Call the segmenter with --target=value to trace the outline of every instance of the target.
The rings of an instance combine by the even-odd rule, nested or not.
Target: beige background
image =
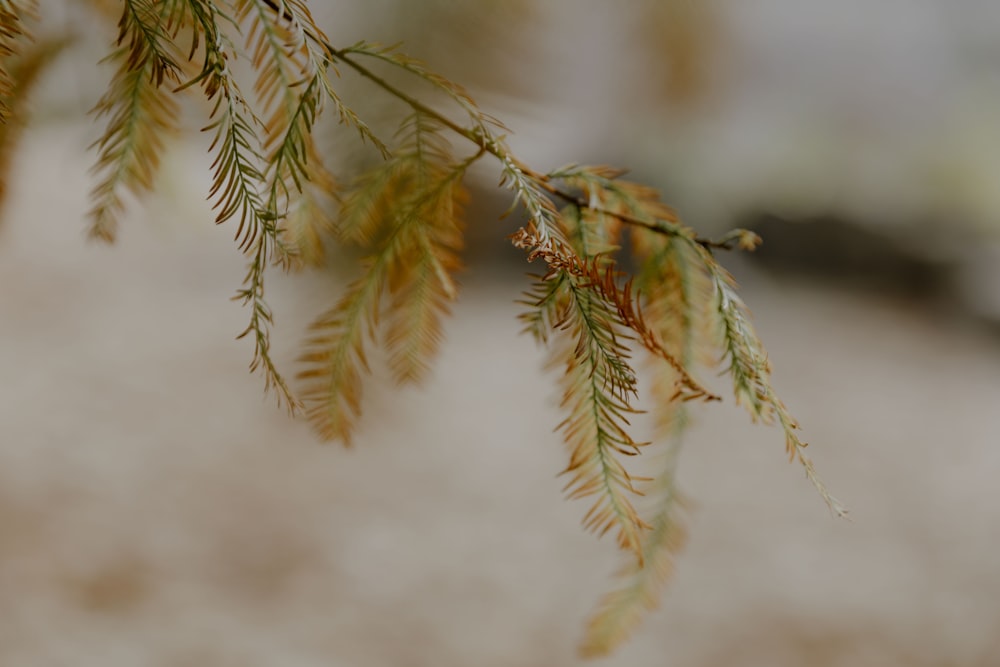
[[[617,560],[610,542],[596,542],[576,525],[584,506],[561,501],[556,473],[562,464],[552,379],[540,372],[541,352],[518,332],[514,299],[521,286],[472,267],[433,378],[421,391],[373,387],[365,401],[368,414],[354,450],[323,445],[261,397],[261,381],[246,374],[249,345],[233,340],[246,316],[229,298],[243,274],[227,228],[212,227],[195,195],[205,187],[196,153],[183,148],[168,156],[161,195],[128,220],[117,248],[87,244],[82,234],[87,188],[86,132],[50,125],[27,135],[0,244],[0,665],[571,665],[585,615],[606,587]],[[803,423],[820,471],[853,512],[853,523],[832,519],[796,467],[786,464],[779,433],[751,425],[730,403],[700,412],[682,462],[681,483],[697,501],[690,542],[660,612],[649,618],[636,638],[607,665],[998,665],[1000,616],[1000,495],[996,481],[1000,353],[993,337],[916,305],[772,279],[741,269],[746,295],[775,364],[777,385]],[[309,316],[333,296],[337,281],[321,275],[274,281],[279,356],[287,362]]]

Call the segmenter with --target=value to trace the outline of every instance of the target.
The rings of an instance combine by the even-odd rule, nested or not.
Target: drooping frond
[[[677,456],[680,446],[679,430],[685,426],[682,419],[675,422],[678,430],[663,457],[664,462],[659,473],[645,490],[647,503],[653,511],[648,520],[649,529],[643,535],[641,547],[642,555],[640,559],[628,558],[617,574],[619,585],[603,597],[593,615],[589,618],[579,650],[581,656],[589,658],[605,656],[621,645],[637,630],[646,614],[658,608],[665,587],[673,575],[675,557],[686,544],[687,534],[683,514],[685,499],[676,487],[675,479]]]
[[[264,204],[261,193],[266,184],[262,168],[264,160],[257,133],[261,124],[243,95],[229,65],[231,45],[218,22],[229,19],[221,14],[212,2],[204,0],[188,0],[196,25],[194,36],[203,35],[204,59],[200,74],[184,84],[184,88],[199,84],[213,106],[210,116],[212,122],[202,129],[214,132],[210,152],[214,154],[212,165],[212,183],[209,193],[216,215],[215,222],[220,225],[238,215],[239,223],[235,236],[243,248],[249,247],[259,228],[273,222],[276,216]],[[197,42],[192,45],[192,54],[197,48]]]
[[[530,224],[510,237],[516,248],[529,249],[528,261],[540,258],[554,271],[561,272],[574,279],[579,286],[593,291],[594,295],[614,309],[615,323],[630,332],[630,338],[635,339],[652,355],[667,363],[677,376],[673,398],[715,400],[719,399],[703,387],[689,374],[684,363],[664,345],[656,331],[648,325],[641,309],[639,296],[633,292],[634,278],[622,281],[623,274],[617,270],[616,264],[606,253],[615,248],[608,240],[617,238],[613,230],[608,237],[601,236],[601,226],[590,227],[587,223],[589,216],[572,207],[562,218],[577,248],[576,252],[566,246],[545,246],[539,237],[537,230]],[[530,312],[522,317],[529,323],[529,329],[537,328],[541,322],[552,318],[550,314]],[[587,259],[581,259],[575,252],[583,253]],[[536,339],[544,340],[543,336],[535,333]]]
[[[463,231],[461,209],[466,197],[461,181],[467,168],[478,155],[456,165],[451,165],[451,150],[438,125],[421,114],[414,114],[410,134],[394,161],[403,162],[402,171],[407,174],[408,192],[396,200],[394,237],[392,241],[395,252],[389,285],[391,295],[385,343],[390,355],[389,364],[395,380],[402,383],[420,381],[428,369],[428,362],[436,353],[441,338],[442,322],[459,292],[452,276],[462,267],[458,253],[462,246]]]
[[[564,472],[571,477],[566,486],[570,498],[597,496],[583,520],[585,527],[601,535],[615,528],[620,548],[636,552],[641,559],[641,536],[647,526],[639,517],[629,497],[639,493],[617,455],[634,456],[645,443],[635,441],[628,432],[628,415],[636,412],[630,405],[636,394],[636,377],[628,361],[629,353],[624,344],[625,334],[616,325],[612,306],[572,279],[566,283],[570,301],[557,326],[568,334],[555,353],[564,366],[562,407],[569,413],[560,428],[571,451],[569,464]]]
[[[270,218],[278,222],[274,233],[281,229],[290,213],[297,216],[292,225],[298,238],[320,239],[324,230],[332,227],[331,221],[321,214],[323,207],[316,201],[295,205],[297,200],[321,197],[336,190],[335,180],[323,163],[316,145],[312,130],[322,109],[327,87],[325,67],[312,48],[306,33],[318,31],[306,6],[298,1],[240,0],[235,3],[237,23],[248,24],[246,39],[257,76],[254,88],[263,110],[264,141],[262,150],[265,162],[264,173],[266,184],[265,205]],[[260,233],[268,233],[267,229],[248,227],[242,240],[243,249],[249,251]],[[318,226],[316,231],[303,232],[302,226],[312,223]],[[271,250],[292,249],[290,245],[276,246]]]
[[[554,246],[562,246],[568,243],[561,225],[559,213],[541,185],[512,154],[503,142],[495,141],[491,144],[499,151],[502,174],[499,186],[508,187],[515,194],[515,205],[521,204],[537,233],[539,243],[538,248],[550,249]]]
[[[384,341],[394,379],[401,383],[421,380],[441,338],[441,322],[458,292],[452,276],[461,266],[457,254],[461,244],[460,208],[465,195],[460,182],[467,168],[479,155],[454,165],[437,123],[417,113],[402,128],[399,147],[385,163],[362,179],[356,191],[344,199],[341,230],[347,238],[377,248],[365,263],[363,276],[349,287],[339,304],[313,324],[313,335],[307,343],[309,350],[301,359],[308,366],[300,375],[309,382],[304,395],[309,416],[323,437],[348,441],[360,410],[361,377],[367,370],[365,339],[375,339],[375,330],[384,319]],[[385,317],[380,317],[383,295],[388,294]]]
[[[300,405],[270,356],[270,329],[274,317],[264,298],[264,283],[267,267],[274,252],[272,246],[279,243],[275,217],[263,202],[262,193],[266,184],[262,170],[263,158],[257,135],[260,123],[242,93],[229,65],[234,49],[221,25],[234,21],[209,0],[186,0],[192,23],[189,59],[201,48],[203,59],[200,72],[178,88],[182,90],[199,84],[211,105],[210,122],[203,130],[214,132],[209,151],[213,154],[212,181],[208,196],[216,213],[216,223],[221,224],[237,216],[240,221],[234,236],[249,251],[250,259],[243,286],[234,297],[250,309],[250,319],[247,327],[237,338],[253,337],[254,353],[250,365],[251,372],[261,370],[265,379],[265,392],[274,389],[279,402],[294,412]],[[265,231],[256,238],[251,238],[261,227]]]
[[[632,293],[633,278],[622,286],[618,285],[613,267],[607,267],[600,276],[600,280],[594,283],[604,298],[617,308],[619,319],[623,325],[632,331],[648,352],[671,367],[677,376],[676,390],[671,400],[678,399],[685,401],[697,399],[720,400],[695,381],[688,371],[685,363],[662,343],[657,332],[648,325],[639,305],[639,301]]]
[[[250,309],[250,319],[246,328],[236,338],[252,338],[254,345],[253,357],[249,366],[251,372],[262,371],[265,381],[265,393],[274,389],[279,405],[283,404],[292,414],[302,407],[300,399],[294,394],[270,355],[270,330],[274,323],[272,312],[266,301],[264,292],[268,247],[266,242],[259,240],[255,244],[255,251],[250,259],[243,285],[232,298]]]
[[[811,461],[804,451],[806,446],[797,435],[798,425],[774,390],[770,378],[771,369],[767,355],[751,323],[748,311],[735,290],[735,283],[731,275],[717,263],[707,250],[699,248],[713,282],[714,290],[714,309],[719,318],[718,335],[728,366],[727,370],[731,377],[737,402],[745,407],[753,419],[768,424],[778,422],[785,435],[787,452],[791,460],[798,460],[805,470],[807,477],[833,512],[839,516],[846,516],[848,510],[832,496],[818,476]]]
[[[219,224],[236,217],[239,221],[235,234],[240,246],[249,256],[249,263],[243,286],[234,297],[250,309],[250,319],[247,327],[238,337],[251,337],[254,342],[254,353],[250,366],[252,371],[261,370],[265,379],[265,390],[274,389],[280,402],[293,412],[300,404],[270,356],[270,331],[274,316],[264,297],[266,270],[273,261],[280,261],[287,266],[297,255],[281,234],[281,225],[288,222],[288,209],[302,210],[304,202],[286,197],[280,200],[285,209],[279,212],[276,194],[282,182],[280,178],[286,157],[282,154],[275,158],[279,164],[268,162],[258,137],[263,126],[244,97],[229,66],[229,61],[235,52],[220,23],[235,23],[236,19],[223,13],[215,3],[204,0],[186,0],[193,24],[190,58],[195,54],[201,40],[203,56],[201,72],[180,87],[185,88],[199,84],[212,105],[211,122],[204,130],[215,132],[210,150],[213,154],[213,179],[209,194]],[[310,190],[301,195],[307,202]]]
[[[91,222],[88,233],[91,237],[113,242],[124,205],[123,194],[140,195],[151,189],[158,169],[165,138],[176,131],[178,106],[163,83],[179,84],[182,72],[174,37],[182,22],[186,5],[176,1],[125,0],[119,26],[118,47],[107,59],[117,67],[111,83],[93,111],[98,118],[110,117],[102,136],[92,145],[98,149],[98,158],[94,168],[100,179],[92,192],[93,206],[89,215]]]
[[[532,254],[545,260],[549,267],[548,273],[537,281],[528,302],[532,309],[523,318],[536,330],[547,324],[557,336],[551,343],[550,365],[563,368],[561,406],[569,415],[559,426],[570,452],[570,461],[563,474],[571,476],[565,488],[570,498],[597,497],[583,519],[585,527],[599,535],[615,530],[619,546],[641,558],[641,538],[647,526],[638,515],[632,501],[639,493],[632,478],[618,457],[636,455],[645,443],[637,441],[628,433],[628,415],[637,412],[630,405],[637,395],[637,378],[629,362],[628,334],[615,306],[593,285],[581,259],[568,249],[550,254],[538,249],[541,244],[531,228],[514,237],[515,246],[535,248]],[[547,338],[549,334],[538,332],[535,337]]]
[[[381,254],[364,262],[363,275],[349,286],[337,304],[314,321],[310,327],[311,334],[305,343],[306,351],[298,358],[306,367],[298,376],[307,382],[301,393],[305,406],[305,414],[323,440],[340,440],[349,446],[354,428],[361,411],[362,376],[369,373],[365,341],[372,340],[377,323],[380,304],[386,281],[388,254]]]
[[[497,119],[484,113],[469,94],[463,87],[431,69],[423,62],[398,50],[397,45],[387,46],[365,42],[359,42],[339,52],[340,56],[351,54],[363,55],[392,65],[430,84],[443,93],[465,111],[475,130],[489,135],[495,129],[506,130],[507,128]]]
[[[409,105],[415,113],[433,116],[450,130],[479,146],[481,150],[491,154],[501,163],[501,186],[507,187],[515,193],[514,205],[523,207],[545,246],[552,242],[563,245],[566,241],[559,222],[559,213],[548,196],[544,176],[530,169],[519,160],[505,143],[502,133],[508,130],[500,121],[481,110],[465,89],[427,67],[420,61],[400,53],[393,47],[385,47],[362,42],[340,50],[327,49],[332,63],[339,61],[346,64],[374,83]],[[352,58],[353,54],[366,56],[391,64],[428,83],[443,92],[465,112],[471,124],[467,127],[456,123],[384,80]]]

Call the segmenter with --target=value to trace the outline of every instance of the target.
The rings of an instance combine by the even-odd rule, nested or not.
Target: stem
[[[501,161],[511,164],[521,171],[540,188],[555,197],[573,205],[616,218],[626,224],[642,227],[652,232],[669,236],[682,236],[682,232],[667,227],[659,221],[650,221],[618,211],[614,211],[595,206],[583,198],[559,188],[548,176],[529,167],[515,157],[506,149],[498,138],[494,137],[482,123],[474,130],[459,124],[390,83],[351,57],[349,49],[338,49],[303,25],[304,34],[327,54],[329,63],[341,62],[391,95],[408,105],[415,111],[430,117]],[[718,241],[696,236],[691,240],[708,250],[715,249],[731,250],[738,240],[740,234],[731,232]],[[280,8],[275,0],[262,0],[277,14],[290,22],[296,19]]]

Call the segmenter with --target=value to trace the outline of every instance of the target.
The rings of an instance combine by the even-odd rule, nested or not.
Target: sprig
[[[9,71],[10,57],[16,55],[31,37],[25,22],[30,18],[37,16],[37,0],[0,0],[0,125],[8,122],[14,102],[14,95],[17,88],[17,77]]]
[[[582,521],[591,532],[614,535],[626,558],[613,591],[604,597],[590,621],[581,651],[586,655],[603,655],[622,642],[657,603],[686,535],[683,495],[677,489],[676,462],[692,402],[719,399],[695,377],[702,369],[720,366],[731,378],[736,400],[758,421],[780,425],[790,459],[797,460],[835,514],[847,513],[817,477],[793,418],[772,387],[769,361],[731,277],[712,254],[718,249],[753,249],[761,240],[751,232],[736,229],[719,239],[701,238],[648,186],[627,180],[620,169],[573,164],[544,173],[521,160],[506,142],[507,127],[481,109],[465,89],[395,48],[362,41],[346,48],[335,48],[313,19],[306,0],[124,0],[110,62],[114,77],[93,112],[107,124],[98,140],[89,234],[111,241],[127,199],[153,188],[165,142],[180,129],[178,94],[198,89],[209,104],[204,130],[211,133],[211,200],[217,224],[235,220],[234,240],[247,259],[247,272],[236,296],[249,310],[249,323],[241,335],[254,341],[251,368],[292,412],[302,407],[321,437],[351,443],[361,415],[362,391],[374,349],[382,349],[396,383],[416,383],[426,377],[443,335],[443,324],[458,293],[466,170],[483,157],[495,159],[499,180],[528,219],[510,238],[531,260],[545,264],[525,299],[524,328],[549,348],[550,366],[558,368],[564,419],[558,427],[568,451],[566,495],[591,501]],[[362,248],[360,272],[329,309],[314,320],[301,358],[303,390],[297,397],[270,355],[274,316],[265,298],[266,273],[276,264],[284,270],[322,261],[327,238]],[[314,136],[323,114],[331,107],[336,121],[376,150],[383,160],[342,192]],[[351,107],[338,88],[341,71],[350,71],[410,109],[395,136],[385,141]],[[9,121],[19,84],[11,55],[27,40],[24,22],[35,6],[30,0],[0,0],[0,121]],[[651,367],[651,394],[660,438],[639,438],[629,420],[639,411],[638,352]],[[232,63],[242,56],[240,44],[248,51],[254,91],[244,96]],[[660,462],[652,479],[637,475],[631,461],[640,453]],[[424,84],[419,95],[403,84],[382,71]]]
[[[642,511],[650,528],[643,537],[641,563],[628,556],[615,576],[616,586],[604,596],[588,621],[579,653],[586,657],[606,656],[621,645],[637,630],[645,614],[659,607],[663,592],[675,570],[675,558],[687,541],[686,498],[677,485],[677,465],[690,415],[688,403],[676,400],[678,373],[671,364],[653,363],[652,368],[652,395],[658,433],[663,442],[655,462],[656,476],[643,488],[645,495]],[[705,336],[699,305],[707,293],[703,289],[704,271],[685,243],[677,238],[639,229],[632,235],[633,251],[642,268],[634,280],[643,293],[644,311],[665,348],[688,369],[700,355],[704,358],[709,337]]]
[[[833,513],[840,517],[847,517],[848,509],[830,493],[818,475],[811,460],[804,452],[807,445],[798,436],[798,424],[776,393],[771,383],[771,369],[767,355],[752,325],[746,306],[735,290],[735,283],[731,275],[716,262],[706,250],[700,249],[714,286],[714,307],[719,319],[718,333],[728,366],[737,402],[745,407],[754,420],[768,424],[777,423],[785,434],[786,451],[791,461],[797,460],[803,467],[809,479]]]
[[[0,119],[0,207],[2,207],[8,192],[8,178],[22,131],[30,113],[30,99],[31,93],[47,70],[63,50],[70,44],[71,40],[65,36],[45,38],[25,44],[17,44],[18,50],[0,57],[0,66],[9,86],[9,102],[5,105],[6,115]],[[4,106],[4,94],[0,92],[0,106]],[[20,39],[28,39],[23,34]],[[5,85],[1,80],[0,86]]]
[[[165,140],[176,133],[179,107],[164,84],[179,84],[182,77],[179,52],[174,40],[186,14],[186,4],[175,0],[124,0],[115,51],[106,59],[116,66],[115,74],[106,92],[93,110],[97,118],[108,117],[108,123],[102,135],[91,147],[98,150],[98,158],[93,170],[100,177],[92,192],[93,206],[90,212],[89,236],[109,242],[114,240],[120,215],[124,209],[123,195],[127,192],[139,196],[151,189],[158,171]]]
[[[384,341],[394,379],[402,383],[419,381],[425,374],[441,338],[441,321],[458,292],[452,275],[461,267],[457,254],[461,244],[461,205],[466,197],[460,183],[467,169],[480,155],[455,163],[438,123],[417,112],[404,123],[399,134],[401,146],[388,161],[362,179],[354,193],[345,198],[342,215],[345,237],[376,249],[365,261],[363,275],[350,285],[338,303],[314,322],[306,353],[300,358],[307,368],[299,375],[308,382],[304,395],[308,415],[322,437],[350,442],[360,408],[362,376],[369,372],[366,347],[378,341],[377,332],[384,322]],[[382,316],[384,294],[388,295],[386,314]]]

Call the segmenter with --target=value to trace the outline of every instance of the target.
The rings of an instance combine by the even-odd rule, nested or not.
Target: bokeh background
[[[975,0],[823,3],[782,0],[379,1],[323,3],[317,11],[333,42],[396,41],[461,83],[515,131],[509,142],[527,161],[544,170],[567,162],[614,163],[662,189],[687,222],[709,236],[739,224],[761,231],[766,243],[753,257],[728,257],[772,358],[777,388],[802,423],[820,473],[853,511],[851,523],[832,519],[797,467],[786,464],[780,433],[751,423],[731,402],[697,411],[681,462],[680,483],[694,499],[690,541],[662,604],[608,666],[1000,666],[1000,412],[1000,5]],[[572,665],[584,621],[619,563],[612,542],[597,542],[577,526],[584,504],[563,502],[556,474],[564,464],[554,378],[541,370],[545,353],[518,332],[516,299],[526,270],[504,239],[517,222],[496,219],[507,203],[484,172],[470,214],[469,270],[433,378],[420,390],[393,391],[378,368],[365,398],[366,419],[353,450],[318,443],[305,424],[288,419],[245,370],[252,350],[234,339],[247,317],[230,299],[244,271],[229,228],[211,225],[204,143],[196,137],[170,148],[156,194],[132,210],[116,247],[88,244],[83,237],[95,127],[85,114],[107,81],[93,66],[112,32],[77,3],[45,3],[43,34],[77,36],[36,90],[33,115],[7,178],[0,247],[0,665],[193,666]],[[334,298],[350,270],[328,270],[271,279],[277,357],[290,371],[307,321]],[[329,135],[330,158],[345,171],[361,159],[346,137]],[[375,114],[395,114],[360,83],[344,78],[344,89]]]

